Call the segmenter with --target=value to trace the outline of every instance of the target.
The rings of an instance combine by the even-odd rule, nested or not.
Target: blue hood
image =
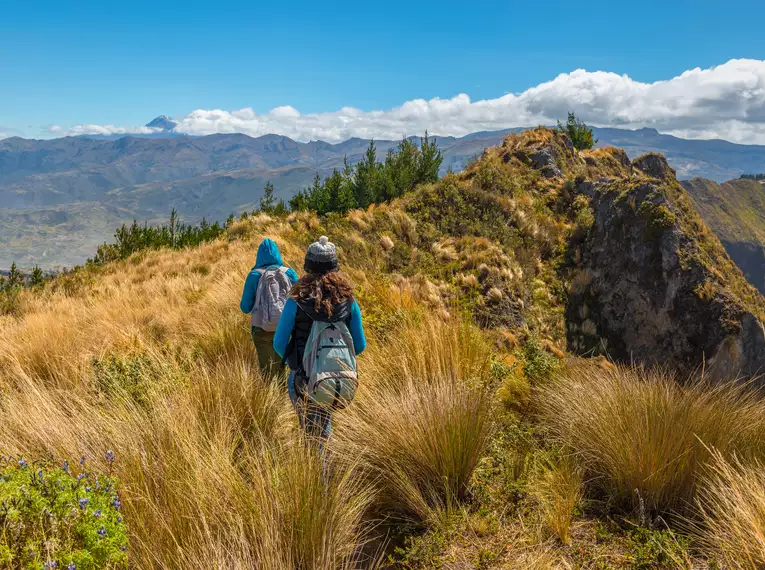
[[[261,243],[258,249],[255,268],[262,268],[276,265],[277,266],[284,266],[280,252],[276,243],[269,238],[265,238]]]

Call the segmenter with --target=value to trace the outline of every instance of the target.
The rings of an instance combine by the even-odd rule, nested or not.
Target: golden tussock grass
[[[592,477],[617,501],[627,505],[642,502],[649,512],[687,511],[691,506],[703,469],[710,459],[709,448],[716,449],[727,456],[735,452],[744,458],[761,455],[765,446],[765,405],[755,393],[733,382],[716,386],[697,381],[682,385],[667,373],[621,367],[610,369],[590,365],[568,367],[562,375],[541,388],[538,400],[542,416],[554,438],[581,457]]]
[[[402,313],[397,318],[395,331],[380,342],[373,343],[360,363],[361,374],[375,384],[382,385],[394,391],[414,380],[423,383],[432,383],[447,378],[453,381],[481,384],[485,383],[491,370],[492,348],[480,330],[473,325],[455,317],[444,320],[437,315],[423,310]]]
[[[761,461],[743,462],[737,458],[726,459],[719,451],[712,451],[713,459],[706,472],[699,491],[698,504],[703,516],[703,521],[691,524],[692,532],[709,553],[725,563],[725,567],[738,570],[757,570],[765,567],[765,486],[765,466]]]
[[[427,381],[413,379],[393,391],[384,385],[372,383],[365,392],[343,416],[334,444],[346,456],[359,457],[370,478],[377,481],[381,489],[377,507],[389,516],[402,517],[418,522],[432,522],[443,512],[457,507],[466,495],[474,469],[486,452],[492,431],[490,402],[482,391],[469,388],[451,377]]]

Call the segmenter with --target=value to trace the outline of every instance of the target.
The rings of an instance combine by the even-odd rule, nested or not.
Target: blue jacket
[[[298,305],[294,298],[289,298],[285,304],[273,341],[273,347],[280,357],[284,358],[286,352],[295,327],[295,323],[298,310]],[[348,325],[353,341],[356,354],[363,352],[367,344],[364,331],[361,313],[358,303],[354,299],[350,308],[350,314]]]
[[[240,308],[243,313],[251,313],[256,299],[256,295],[260,274],[256,269],[261,269],[271,267],[280,267],[284,265],[277,245],[273,240],[266,238],[261,243],[258,249],[255,266],[248,275],[245,281],[244,288],[240,304]],[[290,267],[285,274],[293,285],[298,281],[298,277],[295,271]]]

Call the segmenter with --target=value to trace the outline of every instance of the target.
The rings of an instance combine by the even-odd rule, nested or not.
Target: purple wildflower
[[[78,500],[81,509],[85,509],[89,502],[89,499],[87,498],[83,498]]]
[[[96,532],[102,537],[105,537],[107,533],[106,528],[105,530],[104,526],[100,526],[102,527]]]
[[[116,456],[114,452],[115,451],[109,450],[106,453],[106,460],[110,463],[114,462],[116,460]]]
[[[121,503],[118,497],[115,496],[111,504],[115,509],[119,510],[121,507]]]
[[[101,515],[102,511],[99,509],[94,512],[94,516],[95,518],[99,518]]]
[[[85,455],[82,455],[82,456],[79,463],[81,464],[79,465],[84,465],[86,460],[86,459]]]
[[[76,565],[74,562],[70,562],[67,567],[67,570],[76,570]]]
[[[27,464],[27,462],[22,458],[18,463],[21,468],[26,468]]]
[[[62,467],[63,471],[66,472],[68,471],[70,466],[68,461],[65,460]]]

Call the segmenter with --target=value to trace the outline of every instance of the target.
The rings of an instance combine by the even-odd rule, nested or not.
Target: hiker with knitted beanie
[[[355,357],[365,349],[366,343],[360,309],[354,298],[352,285],[340,271],[336,248],[325,235],[308,247],[304,263],[305,275],[295,284],[285,305],[273,341],[274,349],[288,364],[291,371],[288,380],[289,395],[302,426],[310,438],[317,440],[321,450],[331,434],[331,413],[348,405],[353,398],[357,384]]]

